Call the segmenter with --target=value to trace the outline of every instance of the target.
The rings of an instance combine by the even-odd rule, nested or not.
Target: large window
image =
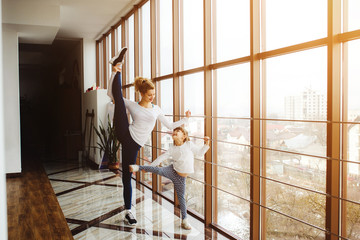
[[[344,134],[346,146],[344,159],[348,162],[344,162],[345,176],[344,178],[346,189],[343,196],[345,200],[343,201],[344,213],[346,216],[346,237],[353,239],[360,238],[360,149],[360,100],[358,92],[356,91],[360,86],[360,69],[358,66],[360,59],[360,40],[356,40],[344,44],[345,49],[344,54],[346,63],[346,67],[344,70],[344,84],[345,92],[347,92],[347,97],[346,102],[347,106],[346,110],[348,114],[344,116],[344,121],[351,123],[347,124],[344,124]]]
[[[127,71],[126,70],[127,76],[126,81],[127,83],[131,83],[134,81],[135,73],[135,51],[134,47],[135,45],[134,40],[135,42],[134,35],[134,14],[132,14],[126,21],[127,30],[128,34],[126,40],[127,38],[127,45],[128,49],[127,54],[127,58],[128,58],[126,63]]]
[[[173,69],[173,40],[172,33],[173,29],[172,24],[172,1],[164,0],[158,0],[159,6],[159,12],[157,15],[158,19],[157,24],[159,31],[157,35],[158,36],[157,41],[158,52],[159,52],[157,61],[159,62],[158,71],[156,75],[159,76],[166,75],[172,73]]]
[[[249,5],[250,1],[244,0],[215,0],[214,2],[213,15],[214,23],[213,30],[215,49],[213,56],[213,62],[220,62],[237,58],[247,56],[250,54],[250,7]]]
[[[345,31],[350,31],[359,30],[360,28],[360,15],[358,14],[360,7],[360,2],[357,0],[342,0],[342,1],[344,5],[344,15]]]
[[[214,163],[213,171],[214,199],[216,212],[214,210],[214,222],[244,239],[248,239],[250,231],[250,162],[250,65],[247,63],[237,65],[218,69],[213,73],[214,85],[214,95],[213,99],[214,107],[214,115],[213,122],[215,130],[213,134],[214,139],[213,143]]]
[[[327,0],[319,0],[315,1],[311,0],[296,0],[292,1],[280,0],[264,0],[265,6],[263,10],[263,16],[265,16],[265,21],[263,26],[265,36],[261,36],[266,39],[266,44],[263,45],[264,50],[271,50],[292,45],[322,38],[327,37]]]
[[[157,95],[159,105],[168,121],[173,121],[173,83],[173,79],[165,79],[158,83]],[[160,155],[169,149],[169,147],[173,142],[171,135],[170,130],[161,124],[160,125],[159,130],[157,134],[159,141],[159,145],[153,147],[157,148],[158,155]],[[161,177],[160,178],[159,192],[160,192],[169,198],[173,200],[174,198],[174,187],[172,182],[165,178]]]
[[[196,144],[203,144],[204,130],[204,76],[202,72],[183,76],[180,82],[183,87],[181,88],[182,96],[181,107],[182,111],[180,115],[184,115],[187,110],[190,110],[193,116],[189,121],[189,125],[185,127],[188,131],[190,139]],[[194,174],[187,178],[186,196],[187,205],[202,215],[204,214],[204,165],[203,156],[199,157],[195,157],[194,165],[196,170]]]
[[[274,239],[278,240],[339,238],[360,239],[360,90],[360,35],[359,0],[328,1],[324,0],[254,0],[185,0],[181,1],[155,0],[139,3],[119,24],[117,29],[97,40],[97,72],[100,85],[105,87],[108,74],[107,64],[111,46],[120,46],[120,38],[129,49],[125,62],[124,71],[127,80],[124,85],[126,97],[134,101],[138,99],[131,84],[136,74],[151,78],[156,86],[156,101],[170,122],[184,117],[186,111],[191,109],[192,115],[186,128],[193,143],[202,144],[205,135],[211,137],[211,149],[206,155],[195,158],[195,173],[187,177],[186,198],[189,212],[223,233],[243,239]],[[147,164],[168,149],[173,142],[169,130],[159,123],[139,155],[141,164]],[[140,173],[140,182],[172,201],[176,202],[173,185],[170,180],[147,173]],[[124,35],[113,38],[110,34],[121,34],[121,28]]]
[[[185,70],[203,66],[204,59],[203,56],[203,0],[185,0],[179,1],[180,19],[180,55],[180,68]]]
[[[140,75],[147,78],[151,79],[151,50],[150,31],[150,1],[149,1],[141,7],[140,12],[141,24],[140,33],[141,39],[139,48],[141,49],[140,54],[141,58],[140,56],[141,64],[140,62],[141,70]]]

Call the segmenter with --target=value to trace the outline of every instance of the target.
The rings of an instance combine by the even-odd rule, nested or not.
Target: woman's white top
[[[208,145],[199,146],[195,144],[190,141],[188,141],[183,144],[184,145],[178,146],[173,145],[169,147],[168,151],[161,155],[149,165],[156,166],[165,160],[172,159],[174,169],[178,172],[182,173],[189,174],[194,172],[194,156],[199,157],[203,156],[209,149]]]
[[[187,117],[180,120],[176,122],[171,122],[167,120],[162,111],[160,107],[156,105],[152,105],[152,108],[147,108],[143,107],[136,102],[129,100],[124,98],[125,106],[129,111],[133,121],[130,125],[129,128],[130,133],[134,141],[141,146],[144,146],[150,135],[155,125],[157,119],[166,127],[171,130],[175,129],[175,128],[187,123],[188,119]]]

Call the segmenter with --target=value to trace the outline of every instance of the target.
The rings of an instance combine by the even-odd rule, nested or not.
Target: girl
[[[190,141],[189,142],[188,133],[185,129],[181,127],[176,127],[173,132],[172,137],[174,141],[174,145],[170,147],[167,152],[161,155],[154,161],[149,166],[135,165],[130,165],[129,169],[131,173],[132,172],[136,172],[142,170],[155,173],[168,178],[174,183],[174,187],[177,194],[180,205],[182,222],[181,227],[188,230],[192,228],[191,227],[186,217],[187,212],[186,208],[185,195],[185,191],[186,177],[190,174],[194,172],[194,155],[199,157],[203,155],[208,151],[209,147],[209,137],[204,137],[205,144],[202,146],[197,146]],[[163,161],[172,157],[173,162],[174,163],[166,167],[155,167]]]
[[[131,225],[135,225],[137,222],[131,211],[132,186],[131,185],[131,174],[129,171],[129,165],[135,163],[139,149],[143,146],[150,135],[155,125],[157,119],[169,129],[173,129],[186,123],[191,114],[190,110],[186,112],[186,117],[174,123],[167,120],[160,108],[156,105],[152,104],[155,96],[155,86],[149,79],[138,77],[134,81],[135,90],[140,92],[141,96],[141,102],[135,102],[125,99],[122,94],[121,67],[127,49],[125,46],[113,59],[109,60],[113,67],[112,74],[109,83],[108,93],[109,97],[113,99],[115,107],[113,123],[114,125],[117,138],[122,145],[122,170],[123,192],[123,196],[125,204],[125,222]],[[132,124],[129,124],[126,109],[128,109],[133,120]]]

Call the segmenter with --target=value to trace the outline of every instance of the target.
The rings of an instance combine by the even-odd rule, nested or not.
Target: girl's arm
[[[205,137],[204,140],[205,140],[205,144],[203,146],[199,146],[190,141],[189,144],[190,142],[190,147],[192,152],[193,152],[195,156],[200,157],[201,157],[208,151],[210,147],[209,146],[209,137]]]
[[[188,118],[190,117],[191,113],[192,112],[188,111],[186,113],[186,117],[178,121],[174,122],[172,122],[168,121],[161,110],[160,108],[161,113],[158,116],[158,118],[163,125],[169,129],[172,130],[184,124],[188,123]]]
[[[171,146],[168,151],[162,154],[151,163],[150,166],[156,166],[158,165],[165,160],[169,159],[171,156],[170,152],[171,150]]]

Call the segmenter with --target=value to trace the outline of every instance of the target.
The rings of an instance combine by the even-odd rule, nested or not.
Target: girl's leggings
[[[142,166],[139,166],[139,170],[144,170],[148,172],[152,172],[170,179],[173,182],[175,190],[177,194],[180,205],[181,215],[182,219],[186,218],[187,212],[187,210],[185,198],[186,178],[179,175],[178,175],[176,171],[174,170],[173,165],[170,165],[166,167]]]
[[[132,194],[131,175],[132,174],[129,170],[129,165],[135,164],[138,152],[141,147],[133,140],[130,134],[129,129],[128,117],[127,117],[125,104],[123,99],[121,83],[121,73],[117,72],[114,78],[113,82],[112,91],[115,104],[114,118],[113,123],[115,127],[116,136],[119,141],[122,145],[122,172],[123,192],[123,196],[125,204],[125,209],[131,209]]]

